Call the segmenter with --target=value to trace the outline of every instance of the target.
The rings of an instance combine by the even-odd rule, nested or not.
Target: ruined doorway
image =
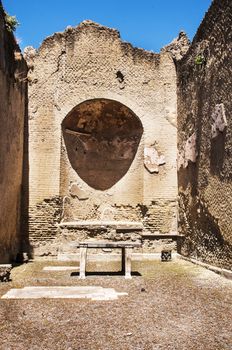
[[[80,177],[84,181],[91,187],[97,190],[107,190],[117,183],[128,171],[134,159],[143,133],[143,129],[141,121],[129,108],[117,101],[106,99],[92,99],[81,103],[72,109],[62,122],[62,131],[69,161],[72,167]]]

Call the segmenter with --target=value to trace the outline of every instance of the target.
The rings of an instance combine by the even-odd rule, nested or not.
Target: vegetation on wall
[[[195,59],[195,64],[198,65],[202,65],[205,61],[205,59],[203,55],[201,54],[200,54],[196,56]]]
[[[3,8],[3,7],[0,2],[0,7],[4,14],[5,23],[6,29],[10,32],[11,32],[15,31],[17,27],[19,24],[18,20],[17,20],[16,16],[12,16],[7,13]]]
[[[11,32],[15,31],[17,27],[19,24],[18,20],[17,20],[16,16],[10,16],[9,14],[5,13],[5,21],[7,30]]]

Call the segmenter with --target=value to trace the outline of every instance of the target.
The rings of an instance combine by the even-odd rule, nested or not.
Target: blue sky
[[[44,38],[58,31],[62,31],[69,25],[75,26],[83,20],[88,19],[119,30],[124,41],[128,41],[135,46],[158,52],[165,45],[178,35],[179,31],[184,30],[188,35],[191,40],[211,3],[211,0],[102,0],[2,0],[5,10],[12,15],[16,15],[20,23],[20,25],[16,33],[17,38],[21,41],[20,47],[30,46],[39,47]]]

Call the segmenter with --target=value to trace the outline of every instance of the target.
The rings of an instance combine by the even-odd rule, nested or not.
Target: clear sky
[[[211,3],[211,0],[2,0],[4,8],[9,14],[16,15],[20,23],[16,33],[17,38],[19,38],[21,48],[29,46],[39,47],[41,43],[47,36],[52,34],[57,31],[63,31],[68,25],[75,26],[85,19],[90,19],[99,23],[119,30],[124,41],[128,41],[137,47],[139,47],[157,52],[174,38],[178,35],[179,31],[184,30],[188,35],[191,41],[199,25]]]

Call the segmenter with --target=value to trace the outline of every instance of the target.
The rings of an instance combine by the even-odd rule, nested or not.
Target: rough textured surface
[[[163,155],[159,155],[157,151],[154,147],[145,147],[144,152],[144,164],[147,169],[150,173],[159,173],[159,166],[165,164],[165,158]]]
[[[221,277],[207,270],[184,261],[162,263],[153,261],[148,263],[134,262],[133,269],[142,275],[134,277],[130,280],[125,280],[123,276],[116,275],[116,271],[120,268],[119,264],[107,265],[90,263],[88,267],[89,274],[86,280],[80,281],[76,275],[70,277],[70,271],[54,272],[42,271],[44,264],[31,264],[23,265],[12,270],[12,282],[0,284],[0,297],[12,288],[22,288],[28,286],[71,286],[75,287],[84,286],[101,286],[105,288],[113,288],[118,291],[129,294],[113,301],[97,301],[65,299],[39,300],[8,300],[0,299],[0,340],[2,349],[25,349],[42,350],[64,349],[87,350],[197,350],[230,350],[232,346],[232,334],[231,329],[232,309],[231,305],[232,289],[232,282]],[[115,271],[109,276],[100,273],[100,268],[104,271]],[[100,275],[90,273],[98,270]]]
[[[150,217],[146,222],[146,228],[168,233],[173,230],[173,223],[177,221],[176,215],[177,195],[176,154],[176,77],[175,66],[170,54],[164,50],[160,55],[134,48],[129,44],[121,41],[118,31],[100,25],[90,21],[85,21],[75,28],[67,28],[64,33],[57,33],[45,39],[38,51],[28,48],[25,56],[29,65],[29,115],[30,143],[29,147],[30,161],[30,220],[29,227],[35,255],[40,255],[44,241],[53,240],[50,232],[60,234],[54,222],[60,221],[91,220],[114,220],[145,221],[146,211]],[[166,158],[158,159],[160,173],[148,171],[144,166],[144,151],[146,147],[155,147],[158,155]],[[54,198],[60,198],[60,216],[52,218],[52,202]],[[54,217],[58,212],[56,202],[54,202]],[[51,206],[47,212],[46,201],[50,201]],[[162,215],[155,216],[162,205]],[[45,232],[49,224],[50,228],[46,237]],[[81,238],[81,232],[77,233],[77,239]]]
[[[177,244],[170,239],[157,241],[151,235],[177,233],[177,205],[176,136],[176,67],[178,78],[178,132],[179,232],[186,235],[181,253],[227,268],[232,267],[232,206],[232,179],[231,156],[232,151],[231,100],[232,73],[231,62],[231,43],[232,5],[230,0],[214,0],[191,45],[184,31],[158,54],[135,48],[129,44],[121,41],[119,32],[87,20],[75,28],[68,27],[63,33],[57,33],[45,39],[38,51],[29,46],[24,52],[29,69],[28,77],[26,64],[12,34],[5,29],[4,12],[0,10],[0,122],[0,193],[1,197],[0,218],[0,262],[5,262],[15,258],[17,251],[24,258],[25,251],[29,251],[28,232],[35,256],[45,257],[65,253],[65,248],[71,242],[89,238],[140,241],[143,236],[143,252],[154,252],[166,246],[175,250]],[[141,223],[142,229],[118,230],[121,221]],[[26,114],[27,97],[29,100],[29,124],[30,144],[28,149],[28,128]],[[117,227],[96,227],[96,223],[103,223],[114,221]],[[86,222],[80,227],[59,223]],[[27,92],[27,79],[30,84],[28,97]]]
[[[72,167],[83,181],[95,190],[107,190],[117,183],[127,172],[136,154],[143,132],[143,128],[141,122],[135,114],[126,107],[115,101],[104,99],[97,99],[84,102],[79,105],[70,112],[62,122],[63,136],[69,160]]]
[[[18,46],[12,33],[7,30],[5,24],[4,13],[0,4],[0,125],[0,196],[1,200],[0,209],[0,263],[8,262],[15,257],[20,248],[20,228],[21,222],[20,217],[23,163],[24,131],[24,120],[26,112],[25,106],[26,102],[26,79],[27,71],[26,64],[21,54]]]
[[[0,282],[8,282],[10,279],[10,275],[12,267],[10,264],[8,264],[2,265],[1,263],[0,268]]]
[[[182,248],[182,253],[200,259],[209,263],[231,269],[232,265],[232,176],[231,156],[232,152],[232,122],[231,118],[232,106],[231,94],[232,90],[232,60],[231,49],[232,35],[231,31],[232,21],[232,2],[228,0],[215,0],[209,10],[199,29],[187,54],[178,65],[178,146],[180,155],[179,164],[180,221],[179,225],[181,233],[186,234],[185,244]],[[186,142],[189,138],[190,143],[186,150]]]
[[[191,43],[186,34],[182,31],[178,34],[180,35],[176,38],[169,44],[162,49],[162,51],[165,51],[170,52],[174,60],[177,61],[181,60],[186,54],[189,48]]]

